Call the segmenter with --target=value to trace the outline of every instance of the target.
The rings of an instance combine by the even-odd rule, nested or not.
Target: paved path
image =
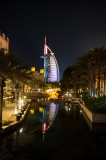
[[[3,107],[2,116],[2,120],[4,120],[9,121],[7,120],[14,121],[16,119],[15,112],[15,103],[8,103],[6,107]],[[20,112],[20,111],[21,110],[17,111]]]

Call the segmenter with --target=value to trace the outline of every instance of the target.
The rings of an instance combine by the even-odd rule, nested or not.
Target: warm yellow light
[[[46,91],[49,96],[49,98],[53,98],[57,99],[58,97],[58,93],[56,92],[61,91],[58,87],[57,89],[49,89]]]
[[[30,114],[34,114],[34,110],[30,110]]]
[[[44,73],[44,69],[40,69],[40,73]]]
[[[31,67],[31,71],[35,72],[33,71],[35,71],[35,67]]]
[[[22,99],[21,101],[22,107],[24,105],[24,101]]]
[[[43,112],[43,107],[39,107],[39,112]]]

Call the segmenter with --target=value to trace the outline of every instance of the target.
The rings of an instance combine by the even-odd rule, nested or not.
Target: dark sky
[[[12,0],[7,1],[3,0],[0,4],[0,30],[8,36],[10,40],[10,50],[16,53],[18,57],[22,60],[24,64],[31,66],[35,66],[37,71],[41,68],[43,68],[43,59],[40,59],[40,56],[43,55],[44,40],[45,35],[47,38],[47,44],[55,54],[58,62],[61,74],[61,77],[64,71],[68,66],[73,64],[77,57],[81,55],[86,51],[93,47],[98,47],[102,46],[106,47],[106,1],[100,0],[74,0],[66,1],[68,0],[62,1],[57,0],[41,1],[22,1],[24,0],[18,1],[10,1]]]

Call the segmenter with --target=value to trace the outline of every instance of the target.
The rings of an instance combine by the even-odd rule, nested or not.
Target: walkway
[[[9,121],[7,120],[11,121],[14,121],[16,118],[15,113],[14,115],[15,109],[15,103],[7,103],[7,106],[5,107],[3,107],[2,116],[2,120],[5,121]],[[17,111],[20,112],[20,111],[21,110]]]

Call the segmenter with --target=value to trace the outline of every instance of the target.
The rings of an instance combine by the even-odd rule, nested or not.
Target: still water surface
[[[58,104],[52,103],[43,108],[41,107],[36,107],[30,108],[26,119],[23,125],[18,129],[9,135],[5,137],[3,137],[0,141],[0,160],[31,160],[35,159],[39,160],[39,159],[62,160],[73,159],[71,160],[78,159],[93,159],[91,158],[102,160],[102,159],[106,159],[106,135],[105,130],[106,126],[99,125],[102,129],[91,130],[87,123],[87,118],[85,121],[85,116],[79,106],[77,105],[72,106],[71,104]],[[98,127],[93,126],[96,128]]]

